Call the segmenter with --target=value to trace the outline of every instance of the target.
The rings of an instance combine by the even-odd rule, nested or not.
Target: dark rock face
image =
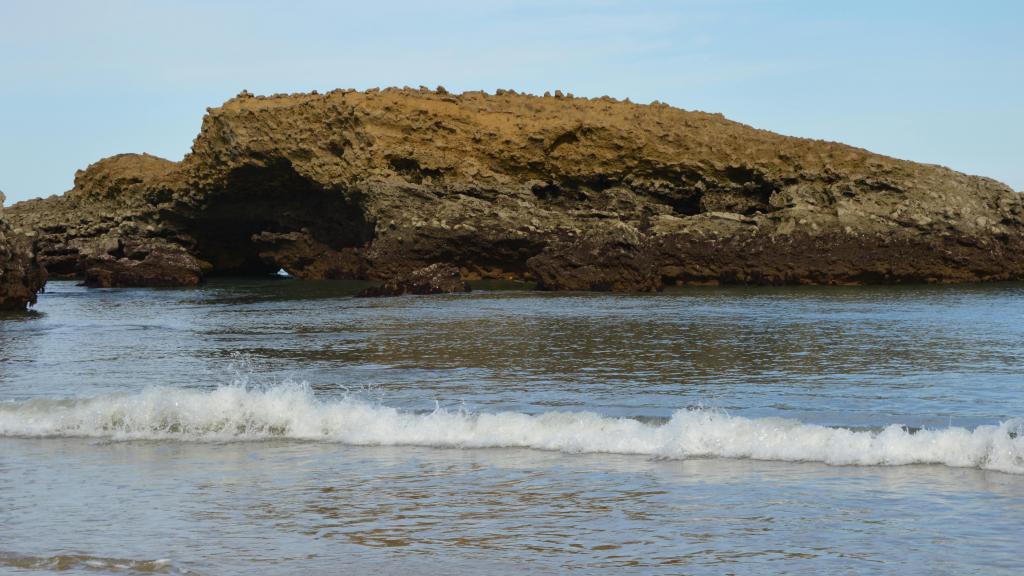
[[[525,96],[507,90],[498,95],[389,89],[259,97],[245,93],[208,112],[191,153],[178,164],[146,155],[120,155],[103,160],[76,174],[75,187],[63,196],[18,203],[7,214],[16,228],[34,235],[39,258],[52,275],[81,277],[93,285],[191,285],[212,274],[265,274],[283,268],[296,277],[370,279],[396,287],[412,285],[412,274],[440,262],[458,270],[458,281],[488,278],[535,281],[544,290],[654,291],[668,284],[816,284],[946,282],[1024,278],[1024,203],[1022,195],[993,180],[961,174],[941,167],[897,160],[840,144],[781,136],[703,113],[613,100]]]
[[[38,262],[29,239],[13,231],[3,215],[3,194],[0,192],[0,310],[24,310],[27,306],[36,302],[36,294],[45,286],[46,272]]]
[[[540,289],[553,290],[634,292],[654,292],[662,289],[662,281],[649,238],[628,227],[612,225],[585,232],[581,238],[553,241],[542,253],[527,260],[528,269],[535,278]]]
[[[364,297],[397,296],[408,294],[424,295],[431,294],[470,292],[470,287],[461,277],[459,269],[451,264],[435,263],[385,281],[381,286],[364,289],[357,295]]]

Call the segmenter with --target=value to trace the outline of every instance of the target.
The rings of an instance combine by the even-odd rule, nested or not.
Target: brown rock
[[[38,262],[29,239],[13,231],[4,217],[3,208],[4,195],[0,191],[0,310],[24,310],[28,305],[36,303],[38,292],[44,287],[46,280],[46,272]]]
[[[102,160],[76,175],[75,188],[63,196],[20,203],[8,210],[16,228],[36,235],[36,252],[52,275],[92,276],[97,284],[191,284],[207,274],[266,274],[282,268],[301,278],[344,278],[398,281],[426,265],[444,262],[460,269],[463,277],[534,280],[547,289],[657,290],[662,284],[711,283],[793,283],[946,282],[1024,278],[1024,206],[1022,195],[997,182],[935,166],[897,160],[840,144],[781,136],[704,113],[604,99],[532,97],[505,90],[500,95],[405,89],[257,97],[244,94],[208,111],[191,153],[179,164],[145,155],[122,155]]]
[[[118,257],[107,255],[87,258],[83,282],[88,287],[143,286],[194,286],[199,284],[202,278],[201,264],[182,247],[173,244],[155,243],[145,248],[137,248],[129,253],[130,257]]]
[[[420,295],[465,292],[471,291],[469,285],[462,279],[459,269],[451,264],[435,263],[385,281],[382,285],[365,289],[357,295],[361,297],[399,296],[406,294],[413,294]]]
[[[285,270],[291,275],[307,279],[349,279],[365,277],[364,263],[354,248],[343,248],[336,250],[314,238],[308,233],[300,231],[286,233],[264,232],[254,235],[251,240],[260,248],[259,257],[271,267],[276,266]]]
[[[604,291],[623,292],[657,292],[662,286],[657,262],[652,256],[650,240],[634,228],[621,225],[600,228],[587,232],[583,237],[553,242],[540,254],[529,259],[527,265],[537,282],[538,288],[546,290]]]

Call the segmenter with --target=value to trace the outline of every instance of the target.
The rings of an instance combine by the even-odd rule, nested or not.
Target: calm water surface
[[[51,281],[34,312],[0,317],[0,573],[339,574],[400,573],[763,574],[1020,574],[1024,569],[1024,285],[801,289],[695,289],[652,296],[557,295],[518,291],[482,291],[456,296],[355,299],[350,283],[218,280],[194,290],[91,290]]]

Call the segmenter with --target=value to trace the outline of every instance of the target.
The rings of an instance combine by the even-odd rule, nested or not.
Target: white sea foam
[[[533,415],[511,412],[469,413],[438,410],[431,413],[414,413],[353,399],[320,402],[305,385],[281,385],[258,391],[235,385],[207,391],[155,387],[138,393],[73,400],[39,400],[0,403],[0,437],[96,437],[120,440],[155,439],[190,441],[227,441],[283,438],[335,442],[358,445],[402,445],[469,448],[521,447],[572,453],[611,453],[644,455],[669,458],[717,457],[820,462],[836,465],[882,465],[939,464],[1024,474],[1024,419],[970,429],[956,427],[911,432],[895,424],[878,431],[855,431],[775,418],[746,418],[709,410],[679,410],[664,424],[650,424],[627,418],[611,418],[588,412],[552,412]]]

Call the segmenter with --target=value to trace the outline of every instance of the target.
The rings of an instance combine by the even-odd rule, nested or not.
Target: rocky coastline
[[[28,238],[51,277],[78,277],[91,286],[192,286],[213,275],[259,275],[283,269],[301,279],[369,279],[383,284],[376,294],[460,291],[473,279],[502,279],[534,282],[540,289],[651,292],[673,285],[926,283],[1024,279],[1024,196],[999,182],[940,167],[894,159],[842,144],[777,135],[706,113],[605,98],[577,98],[561,93],[532,96],[509,91],[452,94],[440,87],[258,96],[245,92],[207,113],[190,153],[178,163],[143,154],[125,154],[103,159],[76,174],[74,188],[63,195],[15,204],[6,213],[16,232]]]

